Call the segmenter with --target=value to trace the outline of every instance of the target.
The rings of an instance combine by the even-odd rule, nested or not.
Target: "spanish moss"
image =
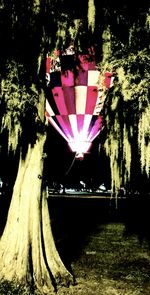
[[[90,28],[92,32],[94,32],[95,26],[95,7],[94,0],[89,0],[88,3],[88,24],[89,30]]]

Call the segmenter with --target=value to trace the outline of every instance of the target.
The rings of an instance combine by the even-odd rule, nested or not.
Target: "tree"
[[[43,182],[44,148],[46,137],[46,130],[44,113],[45,111],[45,101],[44,84],[41,73],[43,54],[43,33],[41,30],[37,32],[34,27],[40,21],[42,9],[38,1],[33,2],[33,8],[30,2],[25,4],[21,2],[21,10],[13,0],[9,7],[6,2],[3,8],[3,14],[7,13],[7,18],[11,23],[12,35],[7,37],[12,45],[12,52],[7,47],[7,56],[3,51],[3,67],[1,67],[1,98],[4,103],[4,110],[2,122],[2,131],[8,133],[8,150],[19,153],[19,166],[14,186],[12,198],[4,231],[0,241],[0,253],[1,257],[0,266],[1,270],[0,275],[1,282],[8,281],[21,285],[31,285],[37,289],[41,290],[42,294],[46,293],[62,284],[68,285],[73,282],[73,277],[65,267],[57,251],[53,237],[48,209],[47,198]],[[17,37],[22,35],[23,29],[26,30],[25,40],[25,50]],[[26,29],[21,22],[17,20],[24,15],[26,16]],[[33,53],[35,39],[38,47]],[[26,37],[31,29],[32,36]],[[27,45],[30,40],[30,53]],[[18,27],[13,30],[13,26],[15,27],[18,22]],[[34,64],[31,62],[34,57]]]
[[[149,118],[149,104],[150,100],[149,95],[149,70],[150,66],[148,37],[149,33],[149,11],[147,6],[140,7],[134,11],[133,18],[128,19],[129,7],[125,5],[124,9],[119,9],[119,13],[116,13],[116,20],[110,18],[111,13],[111,9],[108,10],[109,20],[109,39],[107,36],[107,43],[109,42],[110,51],[103,63],[103,67],[115,72],[114,85],[106,98],[104,112],[106,131],[105,149],[107,154],[110,158],[112,189],[113,193],[117,194],[121,186],[125,187],[127,191],[138,191],[143,193],[149,192],[148,184],[150,173],[149,150],[150,149],[149,132],[150,121]],[[121,36],[120,32],[125,32]]]
[[[2,123],[1,121],[2,132],[8,134],[8,150],[18,154],[19,160],[19,165],[14,187],[6,225],[0,241],[0,253],[1,257],[0,266],[1,270],[0,275],[1,282],[9,281],[24,286],[28,285],[40,290],[43,294],[56,289],[61,285],[67,286],[74,282],[72,274],[67,270],[60,257],[56,248],[52,232],[45,189],[43,180],[44,154],[44,147],[46,139],[46,127],[44,114],[45,110],[45,68],[44,64],[46,53],[50,45],[52,49],[67,41],[67,36],[69,33],[70,38],[75,38],[78,33],[81,38],[81,31],[84,26],[84,35],[86,25],[76,20],[75,11],[71,12],[74,16],[74,20],[68,19],[68,4],[66,7],[65,1],[22,1],[18,4],[15,0],[8,3],[7,1],[3,1],[1,9],[2,21],[1,39],[3,40],[1,51],[1,99],[4,105]],[[89,11],[89,27],[93,29],[93,20],[91,20]],[[60,10],[54,15],[57,5],[60,6]],[[80,45],[80,37],[78,46],[81,47],[85,39],[83,35],[83,40]],[[89,10],[93,8],[93,3],[90,3]],[[79,33],[77,29],[81,26]]]

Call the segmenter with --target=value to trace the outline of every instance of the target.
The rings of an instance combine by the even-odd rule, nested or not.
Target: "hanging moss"
[[[125,184],[130,181],[131,169],[131,145],[129,139],[129,134],[128,129],[126,124],[124,124],[123,133],[123,157],[125,165],[125,169],[124,182]]]
[[[92,32],[94,32],[95,26],[95,5],[94,0],[88,0],[88,28],[91,29]]]
[[[118,164],[118,151],[119,151],[118,147],[119,143],[117,139],[114,138],[113,134],[111,134],[109,138],[105,141],[105,145],[104,146],[106,151],[107,157],[108,155],[110,159],[111,177],[111,182],[112,194],[116,193],[116,195],[118,194],[120,186],[121,186],[120,167]]]
[[[38,15],[40,11],[40,7],[41,1],[39,0],[34,0],[33,3],[33,12]]]
[[[62,45],[64,41],[65,39],[66,41],[67,29],[67,15],[63,14],[62,17],[62,19],[58,20],[57,26],[58,26],[57,32],[56,35],[56,48],[59,47],[59,43],[60,44]]]
[[[150,80],[149,74],[150,68],[150,62],[149,53],[147,50],[143,50],[133,54],[133,53],[127,55],[125,59],[120,59],[120,60],[112,58],[112,61],[109,65],[109,69],[115,67],[115,77],[113,90],[106,97],[104,105],[104,114],[107,136],[105,143],[105,150],[110,159],[112,184],[112,190],[116,192],[121,185],[127,187],[131,180],[131,166],[135,164],[135,167],[139,167],[137,164],[139,160],[141,164],[141,174],[146,174],[148,178],[150,175],[150,102],[149,90]],[[139,152],[135,160],[134,151],[135,145],[139,147]],[[108,59],[104,64],[108,66]]]
[[[15,151],[23,132],[22,125],[23,119],[27,120],[27,122],[31,119],[27,116],[29,115],[29,109],[32,117],[32,122],[34,122],[37,115],[35,111],[36,107],[35,106],[38,100],[38,96],[37,92],[32,85],[29,89],[24,85],[22,85],[22,81],[23,77],[22,77],[24,70],[22,66],[13,61],[6,66],[6,74],[4,78],[1,83],[1,95],[3,102],[5,106],[2,121],[1,131],[6,130],[8,131],[8,150]]]
[[[149,178],[150,174],[150,106],[148,106],[142,114],[139,121],[138,128],[138,143],[140,152],[141,164],[141,168],[143,172],[144,170]]]
[[[79,19],[74,19],[72,25],[69,26],[69,31],[68,29],[71,39],[74,40],[75,40],[77,36],[79,29],[81,25],[81,20]]]
[[[149,8],[149,13],[147,13],[146,18],[146,27],[149,31],[150,29],[150,10]]]
[[[111,55],[111,35],[110,28],[108,25],[106,29],[104,29],[102,36],[103,43],[102,44],[102,49],[103,63],[107,63],[109,58]]]

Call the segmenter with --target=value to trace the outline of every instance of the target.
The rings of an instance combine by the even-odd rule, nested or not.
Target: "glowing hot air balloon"
[[[72,45],[71,45],[63,52],[56,50],[52,56],[47,56],[46,63],[47,94],[46,105],[46,116],[49,121],[67,142],[72,152],[75,152],[77,158],[82,158],[89,150],[94,139],[97,137],[101,130],[102,126],[102,118],[99,114],[101,106],[101,96],[99,90],[99,72],[96,68],[94,49],[92,48],[88,49],[86,54],[76,54]],[[104,83],[108,89],[110,87],[111,79],[111,73],[106,73]]]

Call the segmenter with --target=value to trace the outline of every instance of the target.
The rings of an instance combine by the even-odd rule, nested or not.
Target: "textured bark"
[[[45,141],[45,136],[40,135],[33,147],[29,145],[27,154],[24,160],[20,156],[20,162],[17,176],[14,188],[12,199],[4,232],[0,242],[0,270],[1,268],[0,279],[3,280],[13,281],[19,283],[30,284],[39,289],[42,289],[42,294],[55,289],[60,284],[69,284],[74,282],[72,276],[65,267],[56,249],[51,228],[50,219],[47,201],[45,193],[41,194],[42,188],[42,183],[43,161],[42,157],[43,153],[43,148]]]

